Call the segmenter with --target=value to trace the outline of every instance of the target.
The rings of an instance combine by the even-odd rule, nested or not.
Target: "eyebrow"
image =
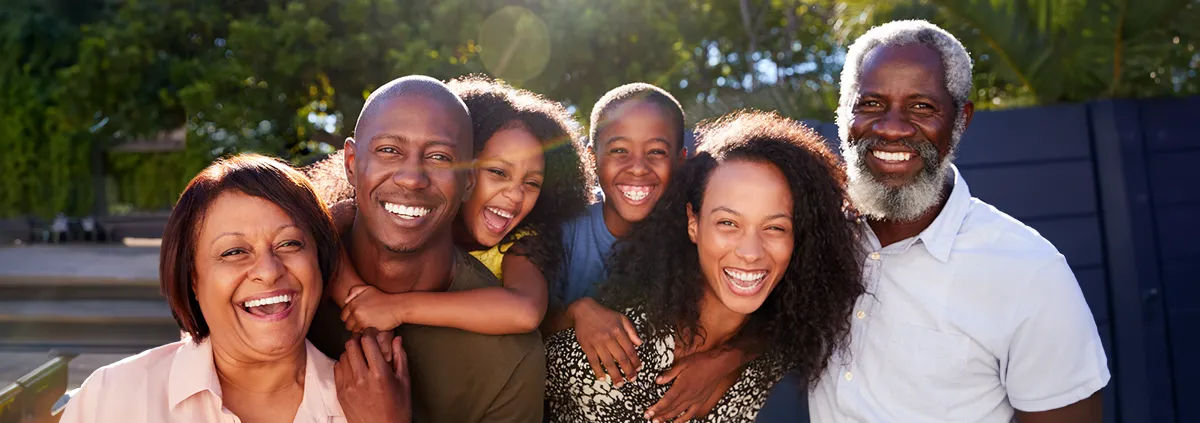
[[[397,134],[389,133],[380,133],[371,138],[372,143],[376,140],[383,139],[393,140],[397,142],[406,143],[412,142],[409,138]],[[459,147],[456,143],[443,139],[433,139],[426,141],[425,146],[439,145],[454,149]]]
[[[724,206],[717,206],[710,210],[710,213],[714,213],[718,211],[724,211],[737,216],[741,217],[742,214],[728,207]],[[790,215],[787,213],[777,213],[772,215],[767,216],[765,220],[771,220],[779,218],[783,218],[790,219]]]
[[[603,144],[607,145],[617,141],[623,141],[621,140],[629,141],[628,137],[620,136],[615,136],[608,139]],[[669,146],[672,144],[666,139],[661,137],[654,137],[647,140],[647,141],[652,142],[660,142],[666,144]]]
[[[214,238],[213,243],[214,243],[224,237],[231,236],[235,236],[244,237],[245,233],[233,231],[231,232],[224,232],[220,234]],[[287,223],[281,225],[275,229],[274,233],[279,233],[285,229],[292,228],[298,228],[298,225],[291,223]]]

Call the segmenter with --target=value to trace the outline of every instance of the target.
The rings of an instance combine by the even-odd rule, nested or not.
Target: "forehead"
[[[374,110],[356,135],[359,140],[368,141],[381,134],[397,135],[411,142],[441,141],[469,150],[472,144],[469,120],[464,111],[452,104],[418,94],[407,94],[383,100],[373,106]]]
[[[907,44],[905,45],[885,45],[877,47],[865,55],[859,70],[859,94],[919,94],[929,96],[949,96],[945,81],[945,69],[940,56],[937,51],[928,46],[920,44]]]
[[[294,223],[292,218],[279,206],[263,198],[248,195],[238,191],[226,191],[213,200],[209,206],[203,222],[200,226],[200,232],[204,238],[210,238],[225,232],[239,232],[248,234],[262,230],[273,230],[282,225]]]
[[[790,212],[792,204],[791,191],[786,177],[775,165],[763,162],[744,160],[729,160],[720,164],[713,170],[706,187],[703,202],[707,207],[725,206],[745,213],[746,210],[761,210],[765,213]]]
[[[629,99],[620,103],[604,116],[605,121],[597,135],[604,141],[608,138],[638,134],[648,138],[660,137],[665,139],[674,146],[681,141],[675,139],[675,124],[669,113],[661,106],[653,102],[637,99]],[[632,141],[643,141],[643,139],[633,138]]]
[[[500,157],[507,159],[542,159],[542,144],[530,131],[520,128],[511,128],[498,131],[489,138],[480,154],[481,159]]]

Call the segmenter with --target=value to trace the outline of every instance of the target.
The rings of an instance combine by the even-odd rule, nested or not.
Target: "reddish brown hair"
[[[197,236],[210,206],[223,192],[234,191],[266,200],[281,208],[297,225],[311,234],[314,238],[323,284],[331,279],[338,264],[340,245],[328,209],[307,178],[287,164],[265,156],[250,154],[243,154],[220,160],[209,166],[192,179],[180,197],[168,220],[163,239],[160,255],[160,278],[162,291],[180,328],[198,342],[209,336],[209,328],[203,316],[192,287],[196,273],[195,258]]]

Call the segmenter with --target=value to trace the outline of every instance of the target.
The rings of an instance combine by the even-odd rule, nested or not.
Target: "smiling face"
[[[618,105],[605,117],[608,121],[596,135],[594,146],[600,184],[605,196],[605,220],[618,219],[627,224],[641,221],[648,215],[669,182],[675,166],[682,157],[678,132],[669,116],[657,104],[633,99]]]
[[[736,314],[749,315],[759,308],[782,278],[788,267],[794,247],[791,192],[787,180],[780,170],[771,164],[740,160],[732,160],[720,164],[710,175],[699,212],[688,206],[688,229],[690,238],[697,246],[700,266],[706,281],[705,295],[710,300],[715,299]]]
[[[849,193],[856,207],[867,215],[882,219],[913,220],[939,202],[955,143],[955,128],[958,112],[946,85],[944,68],[939,54],[932,48],[918,44],[896,46],[881,46],[867,54],[860,67],[858,100],[853,106],[848,139],[843,142],[842,150],[848,164]],[[972,109],[968,103],[964,109],[964,119],[969,120]]]
[[[491,247],[496,245],[519,223],[529,214],[538,199],[544,179],[545,161],[541,143],[528,131],[522,128],[500,130],[487,140],[478,158],[476,168],[477,181],[470,197],[463,205],[460,213],[467,228],[480,246]]]
[[[371,236],[390,252],[409,253],[419,251],[435,236],[449,236],[450,225],[475,175],[464,166],[471,160],[471,133],[465,116],[459,116],[444,103],[418,95],[404,95],[372,105],[378,109],[370,120],[358,130],[357,138],[347,142],[345,152],[347,178],[355,188],[358,213]]]
[[[264,199],[234,191],[223,193],[213,201],[198,232],[195,250],[195,277],[192,288],[215,346],[252,360],[266,360],[286,354],[302,346],[310,323],[322,294],[322,276],[314,238],[309,232],[299,227],[280,207]]]

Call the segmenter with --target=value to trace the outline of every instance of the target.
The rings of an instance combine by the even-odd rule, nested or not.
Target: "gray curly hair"
[[[881,46],[894,46],[914,44],[922,44],[934,49],[941,57],[944,69],[946,87],[952,98],[957,112],[953,136],[953,146],[957,146],[966,125],[962,109],[967,102],[972,88],[972,61],[967,51],[958,39],[940,27],[923,20],[898,20],[874,27],[856,40],[848,50],[840,81],[840,97],[836,117],[840,139],[845,142],[848,138],[849,124],[852,117],[853,107],[858,97],[860,68],[867,54]]]

